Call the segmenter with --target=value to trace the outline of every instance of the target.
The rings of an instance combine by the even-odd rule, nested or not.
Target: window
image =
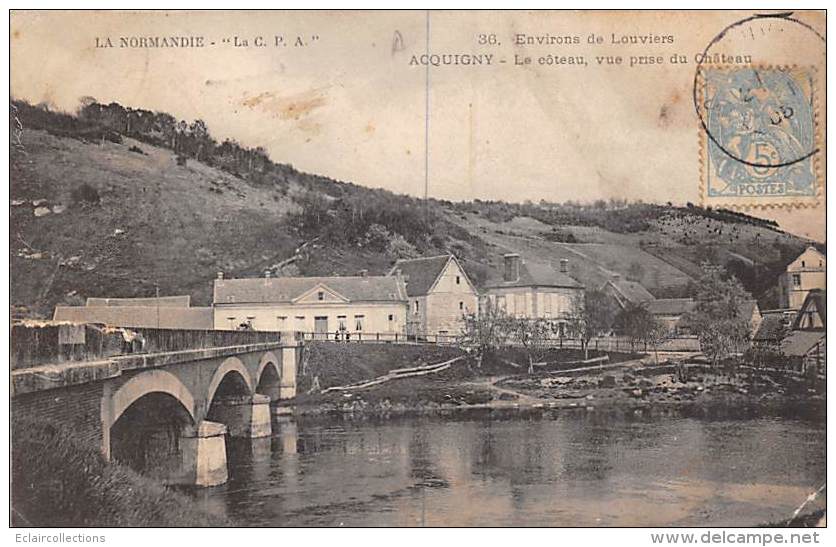
[[[285,316],[277,316],[277,322],[278,330],[280,331],[284,330],[284,329],[286,325],[286,321],[287,317]]]
[[[388,317],[388,321],[390,322],[394,321],[394,316],[393,314],[389,314]]]
[[[459,303],[459,310],[464,310],[464,304],[461,300]]]
[[[460,276],[456,276],[455,281],[456,279],[456,284],[459,285],[461,280],[460,281]]]
[[[347,326],[346,317],[345,315],[338,315],[337,318],[338,325],[338,329],[339,331],[343,331],[347,330]]]
[[[319,291],[317,294],[317,298],[319,301],[323,301],[324,299],[324,293],[323,291]]]
[[[801,285],[801,278],[800,274],[793,274],[792,278],[793,284],[793,286],[798,287],[802,286]]]
[[[358,331],[363,331],[364,315],[356,315],[354,316],[355,324],[355,330]]]
[[[415,301],[414,302],[414,313],[417,314],[418,314],[419,310],[419,301],[417,300]]]
[[[805,268],[806,266],[805,261],[802,260],[801,264],[802,268]]]

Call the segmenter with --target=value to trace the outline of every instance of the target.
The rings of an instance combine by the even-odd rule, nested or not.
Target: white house
[[[236,329],[244,326],[258,330],[312,332],[316,338],[326,339],[382,336],[386,340],[404,334],[408,302],[406,288],[402,278],[396,276],[300,277],[224,279],[221,273],[214,283],[213,317],[215,329]]]
[[[560,332],[579,299],[583,297],[584,286],[568,275],[568,260],[561,260],[559,271],[546,264],[523,262],[518,254],[505,254],[502,277],[489,280],[485,288],[485,298],[492,305],[515,317],[548,319],[553,321]]]
[[[826,256],[811,245],[806,250],[787,266],[786,271],[782,273],[778,280],[780,307],[796,310],[800,309],[811,289],[826,289]]]
[[[478,292],[459,262],[452,254],[438,256],[397,261],[389,275],[401,275],[406,285],[406,289],[409,300],[409,310],[407,320],[407,332],[411,335],[456,335],[463,331],[465,316],[478,313]]]

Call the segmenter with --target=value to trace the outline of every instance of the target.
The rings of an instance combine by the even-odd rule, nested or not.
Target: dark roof
[[[389,273],[393,276],[399,269],[404,278],[408,296],[422,296],[428,294],[430,290],[452,257],[452,255],[441,255],[439,256],[411,259],[398,260]]]
[[[822,331],[793,331],[781,342],[781,351],[785,356],[793,357],[804,356],[820,342],[827,335]]]
[[[648,310],[655,315],[682,315],[694,309],[696,305],[696,301],[690,298],[668,298],[664,299],[655,299],[648,302]]]
[[[188,329],[208,330],[213,328],[213,310],[209,307],[203,307],[145,306],[57,306],[54,313],[54,320],[78,323],[99,323],[114,327],[143,328]]]
[[[406,289],[401,278],[385,276],[368,276],[340,277],[295,277],[232,279],[216,279],[214,283],[214,304],[243,303],[289,303],[305,293],[320,285],[327,287],[350,301],[406,301]]]
[[[778,342],[781,338],[781,334],[787,321],[783,315],[784,314],[774,314],[770,313],[764,315],[759,327],[753,337],[753,340],[762,342],[773,341]]]
[[[811,289],[807,295],[802,305],[793,322],[792,328],[797,329],[801,328],[801,322],[807,314],[812,312],[811,308],[814,307],[818,313],[824,326],[826,326],[826,291],[821,289]]]
[[[519,280],[513,281],[506,281],[501,277],[491,277],[486,284],[486,288],[521,287],[553,287],[576,288],[583,288],[583,286],[567,274],[557,271],[551,265],[533,262],[521,262],[520,269]]]
[[[640,283],[622,279],[608,281],[608,284],[612,286],[623,298],[632,304],[637,305],[654,300],[654,296],[645,289]]]
[[[141,307],[145,306],[176,307],[190,307],[190,295],[183,295],[181,296],[171,296],[139,298],[99,298],[93,297],[87,298],[86,306],[137,306]]]

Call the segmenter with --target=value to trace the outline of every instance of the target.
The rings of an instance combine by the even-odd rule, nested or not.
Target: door
[[[328,320],[327,316],[316,316],[315,319],[314,330],[315,334],[314,338],[319,340],[323,340],[327,339],[328,325]]]

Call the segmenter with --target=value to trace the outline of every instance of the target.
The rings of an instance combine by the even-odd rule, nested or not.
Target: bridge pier
[[[170,484],[184,484],[208,487],[224,484],[228,478],[225,437],[227,429],[225,425],[204,420],[192,431],[181,437],[182,466],[178,473],[173,475],[163,482]]]
[[[225,424],[229,435],[233,437],[254,438],[268,437],[272,434],[270,406],[270,398],[264,395],[257,394],[250,396],[227,398],[217,401],[212,406],[211,419]]]
[[[285,347],[282,348],[281,384],[279,390],[279,398],[283,400],[296,397],[296,389],[297,359],[301,350],[301,342],[295,346]],[[295,335],[294,333],[282,333],[282,339],[293,340]]]

